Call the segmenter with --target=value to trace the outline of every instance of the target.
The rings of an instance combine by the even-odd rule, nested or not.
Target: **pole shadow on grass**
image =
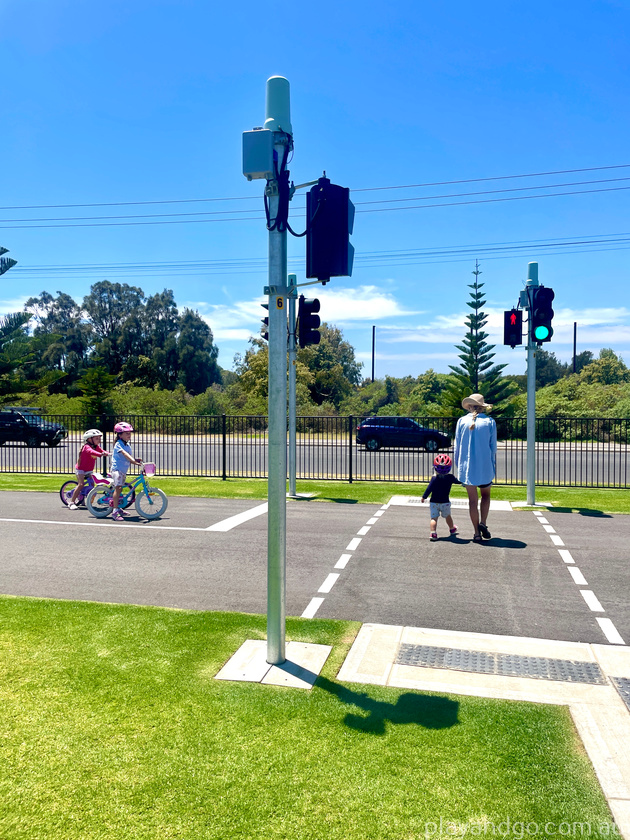
[[[387,721],[393,724],[413,724],[429,729],[439,729],[450,728],[458,723],[459,703],[446,697],[425,695],[417,693],[409,693],[401,694],[395,703],[376,700],[364,692],[358,692],[320,676],[315,683],[315,687],[322,689],[335,697],[342,703],[362,709],[367,715],[348,713],[344,719],[345,726],[367,734],[385,735]]]

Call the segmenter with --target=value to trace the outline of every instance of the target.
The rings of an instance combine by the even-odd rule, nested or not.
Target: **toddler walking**
[[[462,484],[455,476],[450,473],[452,462],[451,457],[446,454],[440,454],[435,457],[433,464],[436,473],[431,479],[422,497],[423,504],[430,495],[430,540],[437,540],[437,521],[440,515],[444,517],[449,528],[451,537],[458,533],[451,515],[450,492],[452,484]]]

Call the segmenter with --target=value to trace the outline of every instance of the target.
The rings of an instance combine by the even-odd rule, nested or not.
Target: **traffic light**
[[[353,267],[354,249],[349,240],[353,229],[354,215],[354,206],[350,199],[350,189],[332,184],[328,178],[322,176],[307,194],[307,217],[306,278],[318,278],[324,283],[334,276],[351,276]]]
[[[317,299],[307,299],[301,294],[298,301],[298,343],[301,349],[311,344],[320,344],[321,337],[318,329],[321,323],[320,318],[316,313],[320,311],[320,301]]]
[[[264,340],[268,341],[269,337],[268,333],[269,325],[269,319],[270,318],[266,317],[262,319],[261,318],[262,324],[260,331],[261,336]],[[269,307],[268,303],[264,303],[260,305],[268,311]]]
[[[552,305],[555,295],[554,291],[550,288],[542,286],[532,287],[532,298],[530,312],[530,334],[531,340],[540,343],[550,341],[553,334],[553,330],[551,322],[554,316],[554,311]]]
[[[504,345],[508,345],[513,348],[518,345],[522,345],[522,311],[514,308],[509,311],[504,311]]]

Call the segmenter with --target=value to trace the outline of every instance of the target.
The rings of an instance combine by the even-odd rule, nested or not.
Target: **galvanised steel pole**
[[[287,281],[287,234],[285,225],[269,231],[268,256],[268,315],[269,319],[268,366],[268,539],[267,562],[267,663],[280,665],[285,661],[286,613],[286,488],[287,466],[287,315],[286,304],[288,292]],[[267,81],[265,128],[274,132],[274,150],[280,167],[291,138],[289,81],[282,77],[272,77]],[[266,192],[271,222],[279,217],[280,204],[277,178],[267,181]]]
[[[289,324],[288,355],[289,375],[288,379],[289,395],[289,497],[296,497],[296,367],[297,359],[296,336],[296,314],[297,278],[296,274],[289,274],[288,279],[288,306]]]
[[[536,457],[536,442],[535,438],[536,426],[536,370],[535,345],[531,328],[532,318],[531,295],[530,290],[539,285],[538,276],[538,262],[529,262],[528,267],[528,278],[526,284],[528,307],[528,332],[527,355],[527,505],[535,505]]]

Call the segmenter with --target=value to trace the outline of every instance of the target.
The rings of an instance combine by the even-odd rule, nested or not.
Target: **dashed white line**
[[[347,554],[343,553],[335,565],[335,568],[341,569],[345,569],[346,566],[352,556],[351,554]]]
[[[599,624],[602,631],[610,643],[623,645],[626,644],[610,619],[598,617],[596,619]]]
[[[595,595],[591,590],[579,590],[590,609],[595,612],[606,612]]]
[[[563,549],[558,549],[560,555],[564,562],[568,564],[572,564],[575,562],[569,550]]]
[[[309,604],[302,614],[301,618],[313,618],[316,613],[321,605],[324,602],[324,598],[313,597]]]
[[[539,513],[539,517],[538,521],[542,524],[549,524],[549,521],[544,517],[540,514]]]
[[[340,576],[338,573],[330,573],[327,577],[317,592],[326,594],[330,592],[332,588]]]
[[[551,534],[552,533],[556,533],[555,529],[552,525],[548,524],[543,524],[543,527],[546,532]],[[541,521],[542,523],[542,520],[538,520]]]
[[[357,535],[361,536],[365,536],[369,531],[371,526],[367,525],[359,529],[357,533]]]
[[[555,545],[558,546],[563,546],[565,545],[562,539],[556,534],[549,534],[550,538]]]
[[[346,548],[347,553],[348,552],[353,552],[357,549],[361,542],[361,538],[359,537],[354,537],[350,542]]]
[[[384,509],[380,509],[382,510],[377,511],[374,516],[376,517],[380,517],[384,514],[385,510]]]
[[[375,517],[368,519],[367,525],[374,525],[379,520]]]
[[[568,570],[576,584],[579,585],[587,586],[588,584],[578,567],[574,566],[569,566]]]

